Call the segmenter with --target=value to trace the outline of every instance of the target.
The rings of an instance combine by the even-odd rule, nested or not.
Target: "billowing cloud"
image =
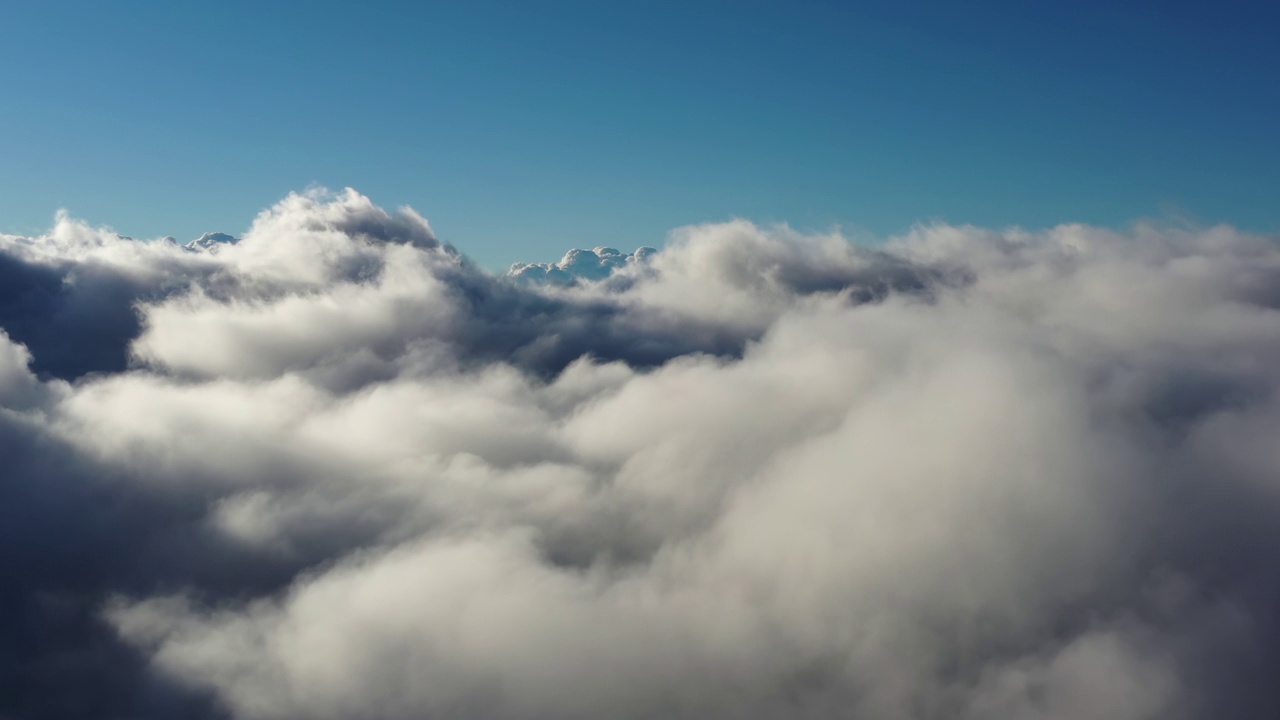
[[[508,276],[521,281],[551,283],[563,285],[570,285],[584,281],[603,280],[618,270],[633,264],[641,263],[658,252],[652,247],[642,247],[631,253],[623,253],[614,248],[601,246],[590,250],[576,249],[571,250],[557,263],[515,263],[508,272]]]
[[[0,432],[3,601],[0,634],[0,717],[446,718],[1184,718],[1280,716],[1280,482],[1280,245],[1224,226],[1196,231],[1140,226],[1126,233],[1069,224],[1039,233],[928,225],[874,247],[740,222],[682,228],[658,252],[582,251],[556,266],[574,282],[493,275],[472,265],[409,209],[390,214],[354,191],[291,196],[259,216],[244,237],[199,248],[122,238],[63,217],[45,237],[0,237]]]

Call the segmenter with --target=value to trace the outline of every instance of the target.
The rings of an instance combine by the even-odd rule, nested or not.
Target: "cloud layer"
[[[740,221],[679,229],[661,251],[583,251],[503,278],[474,267],[409,209],[389,214],[355,192],[293,195],[261,214],[241,240],[193,247],[125,239],[62,216],[45,237],[0,236],[0,498],[1,542],[0,717],[469,718],[1176,718],[1280,716],[1280,450],[1280,245],[1227,227],[1192,231],[1140,226],[1126,234],[1070,224],[1039,233],[930,225],[873,248]]]

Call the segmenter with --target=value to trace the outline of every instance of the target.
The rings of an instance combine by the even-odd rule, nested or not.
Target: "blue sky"
[[[384,206],[411,204],[430,219],[438,234],[487,266],[556,258],[569,247],[658,245],[673,226],[736,217],[884,236],[925,220],[1038,227],[1071,220],[1114,226],[1149,217],[1204,224],[1223,221],[1268,232],[1280,229],[1280,12],[1261,3],[819,2],[472,2],[461,3],[213,2],[0,2],[0,231],[30,233],[47,229],[57,208],[132,236],[193,238],[207,229],[242,233],[257,212],[290,191],[314,185],[357,188]]]

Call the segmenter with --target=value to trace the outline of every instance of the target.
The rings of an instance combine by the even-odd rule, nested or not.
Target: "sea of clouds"
[[[260,215],[238,243],[223,235],[192,244],[131,240],[62,216],[45,236],[0,236],[0,718],[475,719],[1007,719],[1280,718],[1280,261],[1278,240],[1223,227],[1192,230],[1139,225],[1124,233],[1074,224],[1037,232],[931,225],[873,246],[741,221],[680,228],[662,249],[584,251],[497,277],[441,242],[413,210],[388,213],[357,192],[294,194]]]

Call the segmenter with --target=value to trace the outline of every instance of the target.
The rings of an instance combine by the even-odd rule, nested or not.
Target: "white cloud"
[[[642,247],[631,253],[624,253],[614,248],[601,246],[590,250],[572,249],[557,263],[515,263],[508,272],[508,276],[524,282],[543,282],[569,286],[580,281],[597,281],[606,279],[619,270],[642,263],[657,253],[656,248]]]
[[[597,250],[586,282],[565,286],[491,277],[442,244],[412,210],[389,215],[350,191],[290,197],[262,215],[241,241],[209,254],[122,239],[63,218],[48,238],[2,238],[3,267],[27,294],[2,306],[13,340],[0,341],[0,439],[59,451],[10,451],[13,476],[0,498],[14,517],[31,516],[4,557],[24,598],[68,596],[145,659],[154,677],[136,668],[112,679],[116,708],[135,715],[203,712],[199,692],[241,718],[605,717],[1144,718],[1268,715],[1280,699],[1265,681],[1280,665],[1275,598],[1280,496],[1274,440],[1280,430],[1280,246],[1226,227],[1190,232],[1138,226],[1130,234],[1070,225],[1039,233],[928,225],[872,251],[834,235],[814,236],[742,222],[686,228],[645,258]],[[139,313],[115,335],[135,364],[38,375],[42,353],[106,342],[60,318],[59,335],[41,334],[20,318],[90,301]],[[110,639],[84,631],[44,648],[8,651],[8,666],[38,666],[61,653],[95,657],[68,687],[87,699],[103,692]],[[50,622],[33,599],[6,624]],[[76,558],[93,553],[93,573]]]

